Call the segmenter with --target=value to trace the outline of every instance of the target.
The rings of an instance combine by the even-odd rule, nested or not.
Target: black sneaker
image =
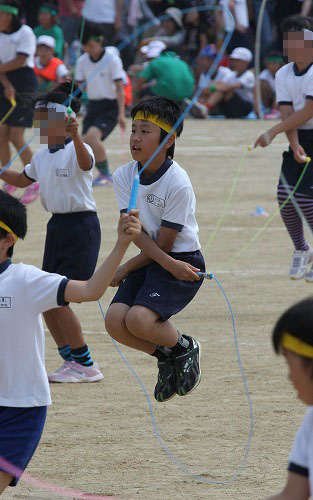
[[[182,336],[189,341],[189,347],[187,352],[181,355],[175,357],[176,383],[176,393],[180,396],[184,396],[188,394],[196,388],[200,382],[201,378],[200,360],[201,352],[200,343],[193,338],[186,335]]]
[[[154,394],[155,399],[159,402],[164,402],[169,400],[176,395],[176,379],[175,366],[173,358],[169,358],[164,361],[158,361],[158,368],[159,370],[157,383],[155,387]]]

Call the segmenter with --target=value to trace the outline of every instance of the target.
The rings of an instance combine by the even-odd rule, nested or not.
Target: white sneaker
[[[307,272],[305,276],[305,280],[308,282],[313,282],[313,264],[311,268],[308,272]]]
[[[62,383],[92,382],[98,381],[104,378],[103,374],[101,372],[97,363],[95,363],[91,366],[84,366],[74,361],[65,361],[65,363],[55,372],[51,374],[48,374],[48,378],[49,382]]]
[[[309,249],[306,251],[295,250],[293,256],[291,267],[289,273],[289,277],[292,279],[300,279],[307,275],[307,265],[313,261],[313,250],[310,246]],[[313,280],[313,272],[312,274],[312,282]]]

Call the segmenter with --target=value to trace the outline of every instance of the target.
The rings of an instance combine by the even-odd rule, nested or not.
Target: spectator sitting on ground
[[[265,69],[259,74],[261,96],[262,104],[265,109],[265,114],[264,118],[269,119],[276,119],[280,118],[280,114],[276,100],[275,81],[275,76],[278,70],[282,67],[284,63],[282,54],[277,51],[271,51],[266,54],[264,60]],[[255,94],[255,112],[259,117],[259,104],[257,101],[256,92]]]
[[[212,74],[210,80],[207,81],[205,86],[202,90],[198,100],[193,106],[190,111],[191,115],[197,118],[206,118],[208,115],[208,108],[210,108],[210,114],[221,114],[221,113],[217,106],[210,107],[210,99],[212,96],[214,100],[214,95],[216,88],[216,83],[221,82],[228,83],[234,80],[235,73],[227,67],[222,66],[218,66]],[[201,50],[198,56],[195,68],[201,72],[198,84],[199,88],[203,86],[208,72],[213,64],[218,53],[215,44],[209,44]],[[185,104],[189,104],[191,102],[187,99],[185,99]],[[208,103],[208,107],[205,105]]]
[[[43,4],[39,10],[38,19],[39,25],[33,30],[37,38],[43,35],[47,35],[53,37],[55,40],[55,53],[56,57],[63,59],[64,40],[62,28],[56,24],[56,17],[58,13],[57,8],[54,4],[48,2]]]
[[[163,41],[168,49],[179,51],[182,46],[185,39],[186,33],[183,24],[183,15],[180,9],[174,7],[170,7],[163,12],[170,17],[162,21],[160,29],[156,33],[154,37],[147,38],[143,39],[140,43],[140,47],[148,44],[152,41],[156,40]]]
[[[180,59],[175,52],[166,50],[161,53],[160,56],[153,59],[153,53],[148,50],[145,56],[152,61],[140,72],[137,74],[137,78],[134,82],[133,86],[134,90],[134,96],[141,98],[148,96],[163,96],[172,99],[178,103],[182,102],[186,98],[190,98],[193,94],[195,83],[194,76],[192,71],[188,64]],[[151,82],[147,87],[146,82]]]
[[[253,72],[247,69],[253,57],[249,49],[242,47],[237,47],[230,55],[230,67],[234,72],[232,78],[227,82],[215,82],[209,86],[212,93],[205,104],[209,111],[218,104],[222,114],[227,118],[242,118],[248,116],[253,109],[254,97],[255,77]]]
[[[35,58],[35,65],[34,70],[36,74],[38,83],[38,90],[44,91],[53,86],[54,81],[61,83],[69,78],[69,72],[62,60],[54,56],[55,46],[55,41],[53,37],[46,35],[42,35],[37,40],[37,55]]]

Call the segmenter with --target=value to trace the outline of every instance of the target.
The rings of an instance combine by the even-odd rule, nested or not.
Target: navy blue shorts
[[[65,214],[54,214],[49,221],[47,225],[47,231],[42,269],[48,272],[62,274],[70,279],[81,280],[87,280],[93,275],[97,262],[101,239],[101,233],[99,220],[96,212],[87,211],[85,212],[77,212]]]
[[[161,320],[165,321],[186,307],[189,302],[193,299],[202,284],[203,280],[195,281],[184,281],[178,280],[169,272],[162,267],[157,262],[153,262],[127,275],[126,279],[120,286],[111,303],[123,303],[131,307],[135,305],[142,305],[159,314]],[[184,261],[198,268],[202,271],[205,271],[205,264],[204,259],[200,251],[185,253],[170,253],[169,255],[178,260]]]
[[[45,406],[27,408],[5,407],[0,406],[0,457],[8,462],[22,471],[25,470],[35,451],[40,440],[46,419],[47,407]],[[4,464],[0,463],[0,470],[6,472],[11,475],[14,475],[13,471],[6,469]],[[14,477],[9,486],[16,486],[21,473],[18,477]]]
[[[33,125],[33,109],[30,105],[30,101],[29,96],[36,90],[37,84],[36,76],[32,68],[24,67],[6,73],[7,77],[16,90],[16,100],[17,106],[5,122],[5,125],[14,127],[31,128]],[[4,89],[2,85],[0,85],[0,119],[8,112],[11,107],[11,103],[4,97]]]
[[[117,100],[104,99],[102,100],[89,100],[87,107],[87,113],[83,121],[83,128],[82,133],[86,134],[89,128],[93,126],[99,129],[102,133],[101,140],[103,140],[112,132],[115,127],[117,123],[118,113],[118,105]]]

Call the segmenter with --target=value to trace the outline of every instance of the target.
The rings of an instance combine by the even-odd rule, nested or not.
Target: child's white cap
[[[159,40],[154,40],[149,43],[149,44],[144,46],[140,49],[141,53],[145,54],[148,59],[153,59],[159,57],[161,53],[165,50],[166,46],[166,45],[163,41]]]
[[[244,61],[250,63],[253,57],[253,56],[250,50],[244,47],[236,47],[232,52],[229,57],[232,59],[236,59]]]
[[[37,46],[42,45],[44,45],[53,49],[54,51],[55,47],[55,40],[53,37],[46,35],[42,35],[38,37],[37,42]]]

